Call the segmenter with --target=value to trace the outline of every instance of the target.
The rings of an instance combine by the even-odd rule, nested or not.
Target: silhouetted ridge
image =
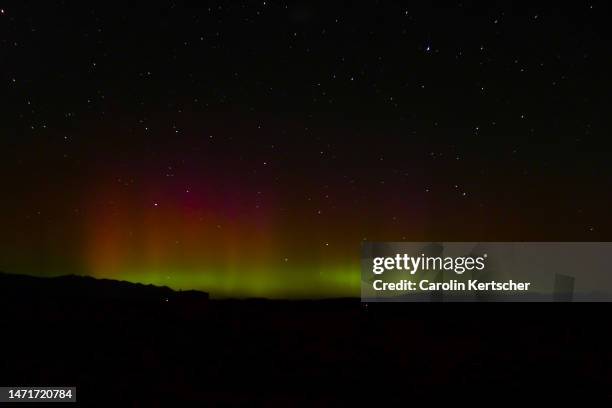
[[[92,277],[72,275],[53,277],[38,277],[26,275],[10,274],[0,272],[0,294],[4,297],[57,298],[85,298],[93,300],[98,299],[123,299],[132,301],[143,300],[167,301],[172,300],[184,300],[190,302],[207,301],[209,297],[208,293],[194,290],[184,291],[175,291],[165,286],[161,287],[108,279],[97,279]]]

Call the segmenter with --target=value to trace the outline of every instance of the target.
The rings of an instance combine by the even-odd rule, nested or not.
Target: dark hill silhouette
[[[208,300],[208,293],[191,290],[187,291],[175,291],[165,286],[161,287],[108,279],[97,279],[86,276],[68,275],[48,278],[4,273],[0,271],[0,293],[4,296],[21,296],[28,295],[49,298],[67,298],[65,297],[96,299],[118,299],[163,301],[170,299],[176,300],[182,297],[204,301]]]
[[[312,406],[383,405],[460,396],[498,399],[513,395],[524,398],[531,393],[546,394],[547,401],[574,396],[608,396],[612,371],[610,361],[610,326],[606,323],[610,304],[361,304],[357,298],[318,301],[236,300],[209,300],[206,293],[194,291],[174,291],[168,288],[73,276],[45,278],[0,274],[0,318],[3,353],[0,362],[0,385],[56,385],[77,386],[77,398],[83,405],[118,406],[211,406],[227,405]]]

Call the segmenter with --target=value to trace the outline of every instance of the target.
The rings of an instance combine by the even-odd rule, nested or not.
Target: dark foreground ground
[[[2,357],[0,361],[0,385],[77,386],[79,405],[180,406],[182,401],[194,406],[244,405],[295,406],[379,405],[390,402],[412,405],[418,399],[478,400],[487,397],[491,404],[518,398],[528,404],[535,396],[550,402],[612,397],[611,308],[608,304],[405,304],[363,305],[356,299],[321,301],[211,301],[201,292],[173,292],[168,289],[81,278],[39,279],[0,274]]]

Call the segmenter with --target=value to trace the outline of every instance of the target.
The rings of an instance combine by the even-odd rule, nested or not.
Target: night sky
[[[0,82],[2,89],[0,131],[0,271],[48,276],[78,274],[210,291],[213,296],[318,297],[359,295],[359,249],[361,241],[603,241],[612,239],[610,137],[612,132],[610,10],[606,1],[575,1],[567,8],[560,3],[494,1],[434,2],[322,2],[317,4],[266,1],[166,2],[0,1]]]

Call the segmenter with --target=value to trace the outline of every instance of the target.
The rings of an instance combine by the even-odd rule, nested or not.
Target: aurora
[[[381,15],[371,30],[362,20],[338,18],[346,13],[341,3],[313,15],[313,25],[286,17],[287,6],[267,6],[251,16],[241,6],[148,8],[145,19],[140,7],[69,13],[51,2],[46,7],[7,7],[0,17],[6,29],[1,150],[2,200],[0,200],[0,271],[49,277],[70,274],[210,291],[212,297],[359,297],[361,242],[608,240],[610,188],[606,124],[597,121],[608,116],[602,103],[608,96],[600,78],[607,78],[609,68],[594,54],[607,48],[591,30],[581,31],[581,44],[596,44],[592,52],[570,52],[580,56],[575,73],[562,72],[555,52],[559,44],[576,44],[572,31],[553,26],[542,32],[564,33],[569,36],[542,36],[542,42],[524,48],[524,37],[495,35],[483,50],[482,40],[459,28],[448,35],[431,31],[431,21],[441,22],[445,34],[447,21],[423,16],[413,34],[406,25],[415,23],[394,4],[380,5]],[[478,264],[467,261],[439,266],[445,260],[433,259],[428,266],[416,252],[420,268],[463,271]],[[513,40],[511,61],[501,52]],[[479,33],[492,29],[488,17]],[[371,7],[363,6],[365,20],[371,16]],[[508,77],[510,66],[521,70]],[[248,36],[238,35],[248,26]]]

